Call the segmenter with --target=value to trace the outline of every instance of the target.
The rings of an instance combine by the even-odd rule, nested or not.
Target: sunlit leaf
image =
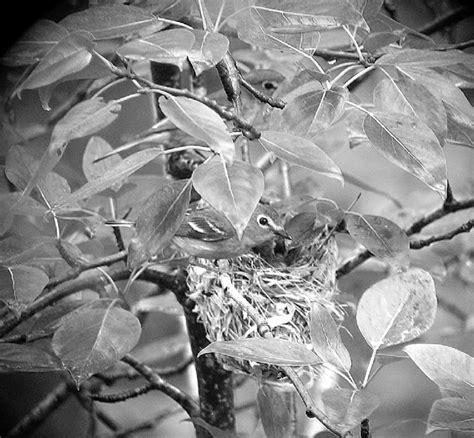
[[[385,65],[417,67],[439,67],[462,63],[468,65],[474,65],[474,55],[458,50],[439,51],[429,50],[405,49],[400,49],[398,52],[396,51],[389,53],[381,57],[376,61],[375,65]]]
[[[399,268],[405,268],[408,266],[409,240],[407,234],[395,223],[381,216],[369,215],[363,215],[348,213],[345,217],[346,228],[349,233],[357,242],[361,244],[377,257]]]
[[[44,351],[29,345],[22,345],[10,343],[0,343],[0,371],[9,372],[47,372],[56,371],[61,369],[60,361],[52,355]]]
[[[230,341],[213,342],[199,352],[199,356],[210,353],[216,353],[232,357],[241,360],[247,360],[261,363],[284,366],[294,366],[313,365],[321,362],[319,358],[307,348],[303,345],[290,341],[276,338],[272,339],[256,338],[244,338]]]
[[[301,137],[284,132],[274,131],[264,131],[258,141],[264,149],[275,154],[279,158],[290,163],[321,173],[329,177],[338,179],[343,183],[343,178],[340,169],[328,155],[315,144],[309,140]]]
[[[447,139],[448,141],[464,145],[469,147],[474,148],[474,114],[472,111],[469,113],[459,111],[459,109],[443,101],[447,116]]]
[[[130,241],[128,259],[127,263],[130,267],[135,268],[143,262],[156,255],[170,242],[183,220],[190,201],[191,191],[192,185],[190,180],[180,180],[159,188],[148,198],[147,198],[142,206],[136,224],[136,234]]]
[[[216,65],[225,55],[229,46],[229,40],[223,34],[203,31],[204,30],[197,29],[193,31],[195,37],[195,41],[189,54],[188,57],[192,65],[195,72],[198,76],[204,71]]]
[[[31,266],[23,265],[15,265],[11,266],[0,266],[0,298],[21,302],[29,302],[34,300],[43,290],[49,280],[48,275],[42,270]]]
[[[143,38],[134,39],[120,46],[116,51],[119,55],[132,60],[141,61],[154,61],[159,63],[172,64],[182,69],[193,46],[195,39],[194,34],[189,30],[180,28],[162,31],[147,37]]]
[[[340,335],[338,326],[331,315],[325,307],[314,303],[311,313],[311,338],[315,353],[325,362],[327,362],[348,373],[351,367],[351,358],[348,351],[344,345]]]
[[[16,94],[20,94],[22,90],[39,88],[53,83],[68,75],[78,72],[88,65],[92,58],[91,52],[94,47],[93,39],[92,35],[84,31],[79,31],[68,35],[64,38],[48,51],[39,63],[16,90]]]
[[[88,379],[91,375],[103,371],[112,365],[132,349],[138,341],[141,333],[140,321],[131,313],[123,309],[115,307],[115,303],[113,302],[104,308],[83,309],[75,311],[73,315],[66,318],[59,329],[54,334],[52,343],[54,351],[60,358],[64,366],[70,373],[77,385]]]
[[[450,397],[437,400],[433,403],[430,411],[426,433],[428,434],[436,430],[447,430],[468,433],[466,432],[474,433],[474,400],[467,400],[455,397]]]
[[[364,390],[360,391],[355,391],[344,388],[331,388],[322,393],[321,408],[327,417],[328,423],[343,436],[360,423],[364,418],[369,418],[375,409],[379,406],[380,402],[377,396]]]
[[[0,59],[0,62],[9,66],[21,66],[34,64],[40,61],[48,51],[56,45],[60,41],[68,35],[68,31],[60,25],[50,20],[44,19],[39,19],[30,27]]]
[[[104,5],[86,9],[69,15],[58,23],[72,32],[79,30],[84,30],[90,32],[96,40],[126,36],[138,31],[154,23],[160,23],[154,15],[138,7],[115,4],[112,6]],[[164,27],[164,23],[161,23],[161,27]]]
[[[259,386],[257,394],[257,403],[260,419],[267,438],[286,438],[291,435],[292,427],[292,423],[291,410],[289,404],[288,392],[277,387],[263,384]]]
[[[466,397],[474,400],[474,358],[465,353],[454,348],[442,345],[432,344],[415,344],[404,347],[404,350],[422,371],[433,381],[438,385],[442,394],[447,397]]]
[[[427,272],[420,269],[412,269],[400,274],[393,275],[376,283],[364,292],[359,302],[356,317],[358,326],[368,344],[375,350],[409,341],[418,337],[429,329],[434,321],[437,303],[434,283],[431,277]]]
[[[192,179],[194,187],[199,194],[213,207],[224,214],[236,230],[237,234],[241,237],[263,193],[264,187],[264,180],[262,172],[255,167],[247,163],[240,161],[235,161],[231,164],[226,163],[219,156],[215,156],[210,160],[201,165],[194,171]]]
[[[446,166],[446,159],[443,151],[433,131],[419,119],[407,115],[382,112],[370,112],[365,118],[363,124],[364,131],[373,146],[387,159],[419,179],[444,197],[447,185]]]
[[[157,148],[150,148],[138,152],[127,157],[114,167],[105,172],[102,176],[90,181],[70,195],[60,200],[54,207],[55,210],[59,210],[65,207],[73,204],[79,201],[90,197],[118,183],[162,154],[162,150]]]

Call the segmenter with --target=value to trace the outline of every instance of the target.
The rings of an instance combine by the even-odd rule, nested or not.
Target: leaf
[[[376,32],[370,33],[364,41],[364,49],[370,53],[374,53],[378,49],[389,45],[397,42],[400,40],[401,36],[400,32],[394,31],[396,32]]]
[[[128,311],[115,307],[114,301],[104,308],[87,308],[75,311],[64,320],[60,328],[55,332],[52,342],[53,349],[78,386],[89,377],[110,367],[133,348],[140,338],[141,328],[139,320]]]
[[[199,352],[198,358],[205,354],[214,353],[225,355],[241,360],[255,361],[255,362],[281,366],[295,366],[314,365],[320,363],[319,358],[312,352],[303,345],[287,340],[274,338],[270,339],[258,338],[244,338],[230,341],[213,342]]]
[[[381,57],[376,61],[375,65],[409,66],[410,67],[441,67],[456,64],[474,65],[474,55],[458,50],[439,51],[431,50],[408,49],[404,48],[387,54]]]
[[[346,228],[349,233],[357,242],[361,244],[377,257],[395,266],[399,269],[408,267],[409,241],[407,234],[395,223],[381,216],[347,213],[345,217]]]
[[[385,79],[379,82],[374,90],[374,103],[376,108],[382,111],[399,113],[417,117],[433,130],[437,137],[441,145],[443,145],[447,135],[447,117],[442,100],[434,95],[425,87],[421,84],[414,81],[406,76],[401,76],[399,80],[389,79]]]
[[[194,172],[192,178],[193,185],[197,192],[215,209],[223,213],[235,229],[240,239],[263,193],[264,187],[264,177],[260,170],[247,163],[240,161],[235,161],[231,164],[225,163],[221,157],[216,156],[198,167]]]
[[[375,350],[410,341],[418,337],[429,329],[434,321],[437,303],[434,283],[431,277],[427,272],[420,269],[412,269],[400,274],[393,275],[376,283],[364,292],[359,302],[356,317],[358,327],[368,344]]]
[[[207,32],[196,28],[193,32],[195,36],[195,41],[189,54],[188,57],[197,76],[199,76],[202,72],[211,68],[217,64],[225,55],[229,46],[229,40],[223,34],[211,32]]]
[[[261,384],[258,389],[257,394],[257,403],[259,415],[267,438],[286,438],[291,436],[293,424],[290,411],[288,392],[275,386]]]
[[[311,314],[311,323],[310,327],[312,344],[315,352],[323,361],[323,363],[327,362],[344,372],[349,373],[351,368],[351,357],[341,338],[338,327],[331,315],[325,307],[317,304],[313,304]]]
[[[60,25],[50,20],[43,19],[39,19],[32,25],[0,59],[0,62],[8,66],[14,67],[35,64],[41,60],[47,52],[53,48],[56,44],[68,35],[68,31]]]
[[[55,126],[52,133],[50,143],[42,157],[39,166],[28,183],[22,195],[27,196],[35,186],[39,184],[45,177],[56,165],[60,160],[64,152],[69,141],[78,138],[92,134],[98,131],[108,125],[117,118],[121,105],[113,101],[106,103],[100,97],[90,99],[82,102],[73,107]]]
[[[321,407],[322,411],[326,414],[328,423],[343,436],[356,426],[360,424],[363,419],[368,418],[380,404],[378,397],[371,393],[364,390],[360,391],[355,391],[344,388],[330,388],[322,393]]]
[[[0,299],[5,299],[23,303],[27,303],[32,301],[39,296],[50,279],[43,270],[31,266],[23,265],[14,265],[12,266],[0,266]]]
[[[156,31],[165,26],[165,24],[161,22],[152,14],[139,7],[116,4],[112,6],[105,5],[89,8],[79,12],[72,13],[58,23],[72,32],[80,30],[84,30],[90,32],[96,40],[123,37],[132,34],[141,30],[147,26],[154,24],[160,24]]]
[[[184,97],[160,97],[159,104],[161,109],[171,122],[186,133],[203,141],[215,152],[221,155],[224,159],[230,163],[233,161],[235,153],[234,144],[224,122],[217,113],[205,105],[195,100]]]
[[[474,433],[474,401],[455,397],[450,397],[437,400],[433,403],[430,411],[426,433],[428,434],[436,430],[445,430]]]
[[[61,369],[61,365],[58,359],[52,355],[44,351],[29,345],[22,345],[10,343],[0,343],[0,372],[49,372],[59,370]]]
[[[325,175],[343,182],[341,171],[331,158],[321,149],[309,140],[288,133],[275,131],[264,131],[261,136],[257,141],[264,149],[275,154],[279,158],[288,162]]]
[[[471,111],[470,113],[461,112],[456,108],[452,106],[448,103],[444,101],[444,105],[447,116],[447,140],[454,143],[465,145],[469,147],[474,147],[474,118]]]
[[[114,168],[108,170],[101,176],[87,183],[69,196],[62,199],[52,208],[57,211],[65,207],[92,196],[120,182],[162,154],[162,150],[158,148],[151,148],[140,151],[125,158]]]
[[[117,166],[122,162],[122,158],[118,155],[112,155],[104,159],[97,162],[95,160],[114,150],[110,144],[104,139],[98,136],[92,136],[89,140],[86,146],[82,159],[82,168],[85,176],[88,181],[92,181],[103,176],[107,172],[111,170],[116,170]],[[118,190],[121,187],[118,183],[114,189]]]
[[[290,94],[297,94],[293,99],[289,100],[281,113],[282,120],[281,125],[282,130],[293,133],[298,133],[298,135],[307,138],[313,138],[315,134],[329,128],[334,122],[340,118],[343,112],[349,93],[347,88],[334,86],[330,89],[317,89],[302,93],[297,89]]]
[[[171,183],[156,190],[144,203],[141,208],[141,212],[136,223],[136,232],[134,236],[130,241],[128,258],[127,263],[129,267],[135,268],[145,261],[159,253],[169,243],[181,224],[185,216],[190,200],[192,184],[190,180],[179,180]]]
[[[425,375],[438,385],[443,396],[448,397],[467,397],[474,401],[474,358],[454,348],[442,345],[432,344],[415,344],[404,347],[404,350],[421,370]]]
[[[365,118],[363,124],[364,131],[373,146],[386,158],[390,161],[416,177],[444,197],[446,192],[447,182],[446,160],[442,149],[436,137],[431,129],[419,119],[405,115],[380,112],[370,112]]]
[[[91,52],[94,47],[92,35],[87,32],[79,31],[68,35],[64,38],[48,51],[39,63],[18,87],[15,91],[19,96],[22,90],[39,88],[53,83],[68,75],[78,72],[87,66],[92,58]]]
[[[120,46],[116,51],[118,55],[136,61],[154,61],[160,63],[175,65],[182,70],[194,43],[195,38],[193,33],[186,29],[181,28],[162,31],[145,38],[134,39]]]

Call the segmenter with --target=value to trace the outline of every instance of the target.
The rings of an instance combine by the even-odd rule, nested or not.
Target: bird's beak
[[[292,238],[288,233],[283,227],[275,227],[274,232],[275,234],[284,238],[285,239],[292,240]]]

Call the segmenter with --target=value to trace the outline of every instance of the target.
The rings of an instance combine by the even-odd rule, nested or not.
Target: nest
[[[234,287],[267,322],[275,338],[280,338],[311,346],[310,327],[310,317],[312,306],[316,303],[327,308],[339,319],[342,317],[341,307],[335,302],[336,289],[335,282],[337,247],[334,239],[320,234],[311,244],[300,247],[283,260],[275,260],[269,261],[261,255],[252,253],[234,259],[213,261],[200,259],[196,265],[188,266],[188,276],[189,296],[196,304],[195,310],[204,326],[210,341],[226,341],[259,336],[256,323],[241,306],[228,296],[221,280],[223,274],[229,276]],[[258,374],[267,380],[278,381],[283,377],[277,367],[249,362],[235,359],[227,356],[217,355],[217,359],[228,369],[255,375],[258,367]]]

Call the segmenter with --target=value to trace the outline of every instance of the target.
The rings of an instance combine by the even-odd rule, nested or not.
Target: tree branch
[[[410,249],[420,249],[427,246],[431,245],[433,243],[446,240],[450,240],[457,235],[462,233],[469,232],[474,226],[474,219],[465,223],[459,227],[453,230],[437,236],[432,236],[428,238],[423,240],[413,241],[410,242]]]
[[[427,23],[420,28],[418,32],[429,35],[434,33],[437,31],[442,29],[447,26],[454,24],[459,21],[465,18],[468,11],[465,7],[458,7],[444,14],[437,17],[433,20]]]

